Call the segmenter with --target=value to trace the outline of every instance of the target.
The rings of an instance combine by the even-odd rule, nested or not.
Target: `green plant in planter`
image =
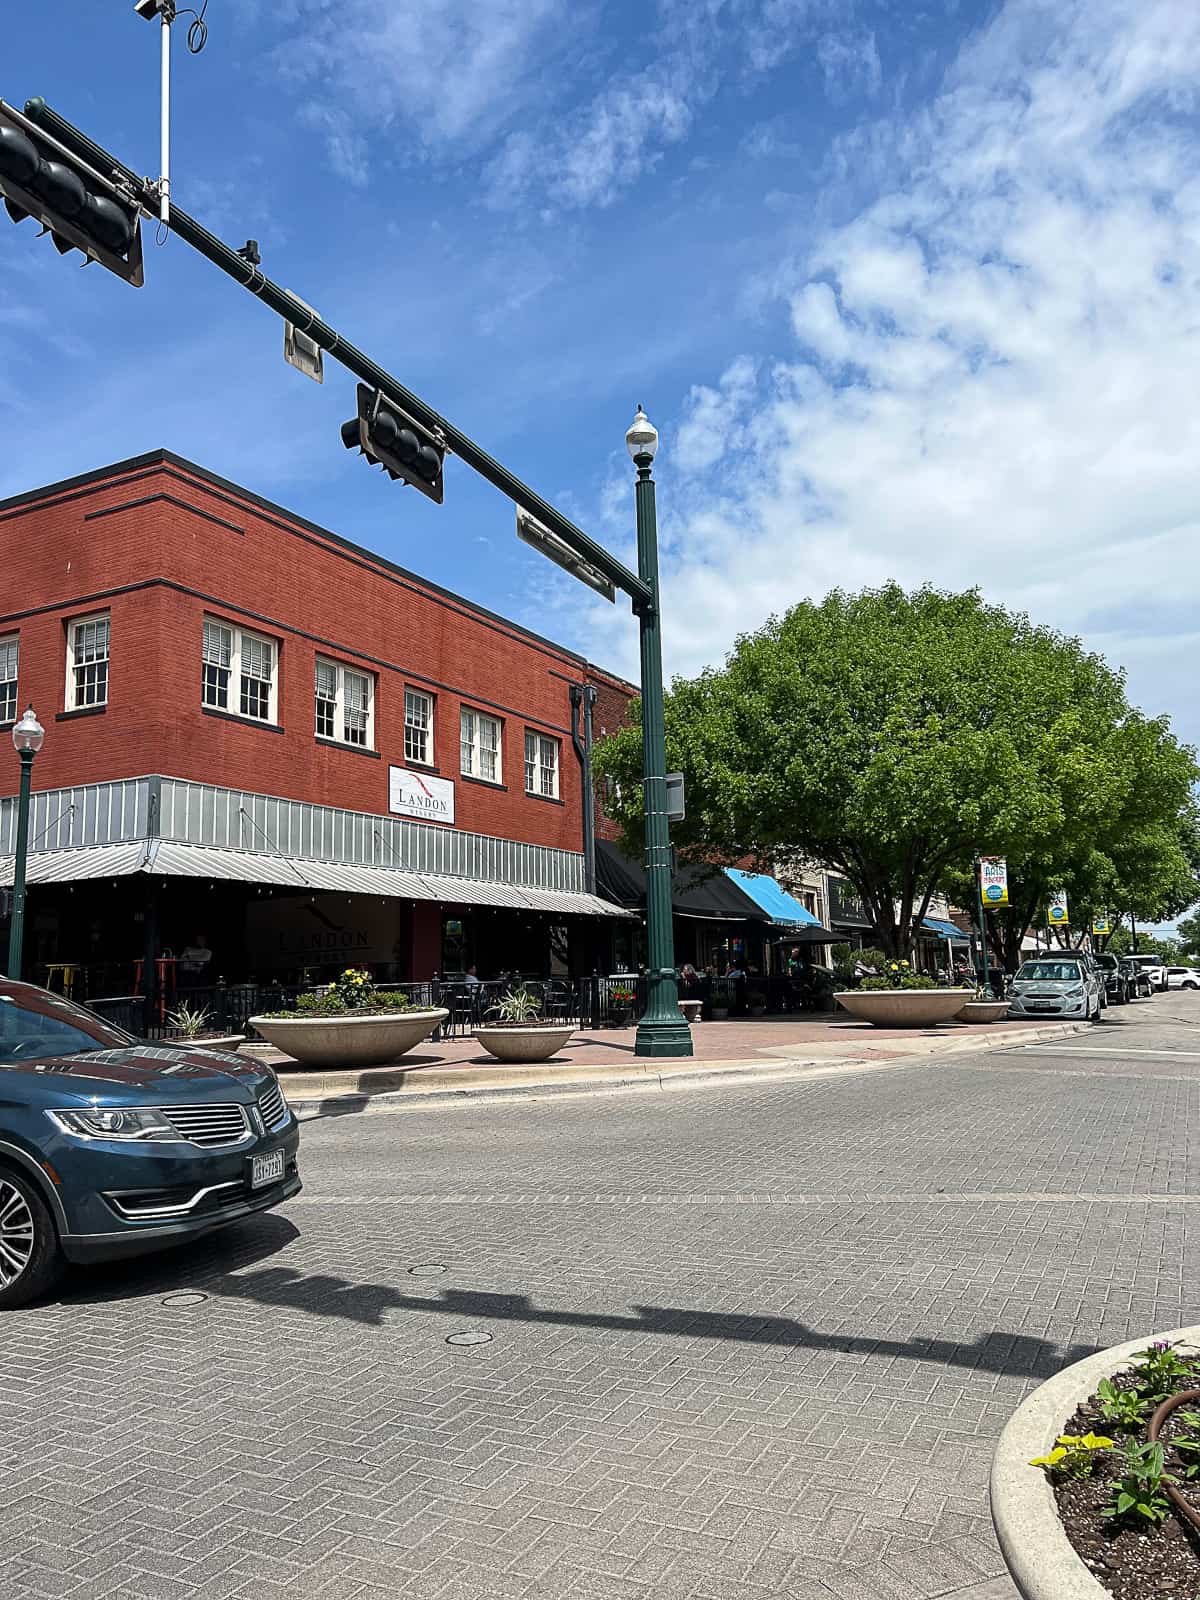
[[[1129,1440],[1124,1447],[1124,1474],[1114,1485],[1112,1503],[1103,1508],[1102,1516],[1142,1527],[1160,1525],[1170,1512],[1171,1506],[1164,1486],[1178,1482],[1174,1476],[1166,1472],[1164,1446],[1158,1442],[1137,1444]]]
[[[1114,1447],[1114,1439],[1090,1432],[1082,1436],[1060,1435],[1054,1448],[1046,1455],[1032,1460],[1030,1465],[1044,1468],[1048,1476],[1057,1479],[1083,1479],[1093,1476],[1099,1454]]]
[[[181,1037],[191,1040],[196,1039],[204,1031],[210,1015],[209,1008],[190,1008],[186,1005],[181,1005],[174,1011],[168,1012],[166,1019],[172,1028],[176,1029]]]
[[[1110,1379],[1104,1379],[1097,1385],[1097,1396],[1101,1413],[1105,1419],[1126,1433],[1138,1431],[1145,1423],[1149,1404],[1136,1391],[1119,1387]]]
[[[924,990],[936,987],[934,980],[922,974],[913,972],[907,960],[889,961],[885,962],[881,976],[863,978],[859,986],[863,990],[873,991],[900,990]]]
[[[1165,1399],[1196,1378],[1196,1361],[1183,1359],[1167,1341],[1154,1341],[1132,1364],[1131,1370],[1136,1382],[1137,1392],[1146,1399],[1157,1402]]]
[[[1200,1477],[1200,1412],[1191,1410],[1177,1412],[1178,1422],[1189,1430],[1185,1433],[1177,1436],[1170,1442],[1181,1460],[1183,1477],[1191,1483]]]
[[[495,1008],[500,1021],[505,1023],[530,1025],[536,1023],[543,1002],[523,987],[513,990],[509,990]]]

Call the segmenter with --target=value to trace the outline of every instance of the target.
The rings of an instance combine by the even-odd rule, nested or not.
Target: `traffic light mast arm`
[[[656,610],[652,588],[501,465],[475,443],[314,314],[305,304],[276,284],[171,202],[170,230],[264,302],[273,311],[298,328],[355,376],[378,390],[434,434],[440,435],[449,450],[560,538],[625,593],[639,612]],[[147,183],[38,98],[26,103],[25,115],[102,172],[118,171],[143,195]]]

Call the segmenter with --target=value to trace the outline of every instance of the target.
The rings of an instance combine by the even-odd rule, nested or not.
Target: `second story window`
[[[19,637],[14,634],[0,639],[0,724],[13,722],[16,718],[18,686]]]
[[[464,708],[460,714],[460,770],[465,775],[497,783],[501,781],[501,724],[499,719]]]
[[[105,614],[74,620],[69,627],[68,644],[67,710],[107,705],[108,691],[110,636],[110,617]]]
[[[405,757],[406,761],[428,766],[433,765],[433,698],[419,691],[405,689]]]
[[[206,618],[203,625],[202,658],[202,705],[252,720],[274,721],[276,695],[275,674],[276,649],[273,641]]]
[[[525,792],[547,798],[558,799],[558,743],[555,739],[528,731],[525,736]]]
[[[315,730],[318,737],[342,742],[368,749],[372,742],[373,683],[369,676],[322,658],[317,658],[315,665]]]

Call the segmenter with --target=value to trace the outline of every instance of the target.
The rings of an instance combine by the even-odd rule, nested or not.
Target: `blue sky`
[[[1082,636],[1129,672],[1133,698],[1200,739],[1192,682],[1200,595],[1200,349],[1199,10],[1192,0],[583,0],[444,0],[436,7],[354,0],[210,0],[205,53],[175,56],[175,199],[234,245],[256,236],[268,270],[598,537],[630,555],[633,493],[622,437],[639,400],[658,424],[668,670],[694,672],[769,613],[804,595],[896,578],[969,586]],[[176,241],[147,249],[147,287],[138,291],[3,222],[0,242],[0,496],[163,444],[632,675],[637,636],[626,606],[607,607],[515,541],[509,504],[452,462],[443,508],[395,486],[341,448],[337,427],[353,410],[354,380],[332,366],[321,390],[283,364],[277,319]],[[9,9],[0,29],[0,95],[14,103],[38,93],[141,171],[157,169],[157,35],[121,0]]]

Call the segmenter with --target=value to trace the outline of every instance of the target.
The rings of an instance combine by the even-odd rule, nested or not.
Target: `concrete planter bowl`
[[[1111,1600],[1111,1595],[1075,1552],[1061,1523],[1053,1492],[1043,1472],[1028,1465],[1031,1460],[1050,1451],[1078,1405],[1094,1393],[1099,1382],[1126,1366],[1155,1339],[1194,1348],[1200,1345],[1200,1325],[1137,1338],[1072,1364],[1038,1387],[1015,1412],[1002,1432],[993,1460],[989,1488],[992,1518],[1000,1547],[1012,1579],[1024,1600]]]
[[[444,1007],[369,1015],[254,1017],[249,1022],[264,1038],[305,1067],[352,1067],[387,1064],[403,1055],[425,1039],[450,1015]]]
[[[474,1030],[475,1037],[483,1049],[502,1063],[534,1063],[548,1060],[566,1046],[575,1030],[572,1024],[533,1024],[529,1025],[481,1025]]]
[[[245,1035],[240,1034],[221,1036],[203,1036],[190,1039],[181,1039],[169,1042],[190,1048],[208,1049],[229,1052],[236,1052],[238,1046],[246,1042]]]
[[[957,1020],[966,1023],[991,1023],[1006,1017],[1009,1009],[1008,1001],[988,1001],[968,1000],[958,1014]]]
[[[834,997],[842,1007],[853,1015],[876,1026],[895,1027],[920,1027],[931,1026],[954,1019],[961,1012],[968,997],[967,992],[960,988],[906,990],[854,990],[837,992]]]

